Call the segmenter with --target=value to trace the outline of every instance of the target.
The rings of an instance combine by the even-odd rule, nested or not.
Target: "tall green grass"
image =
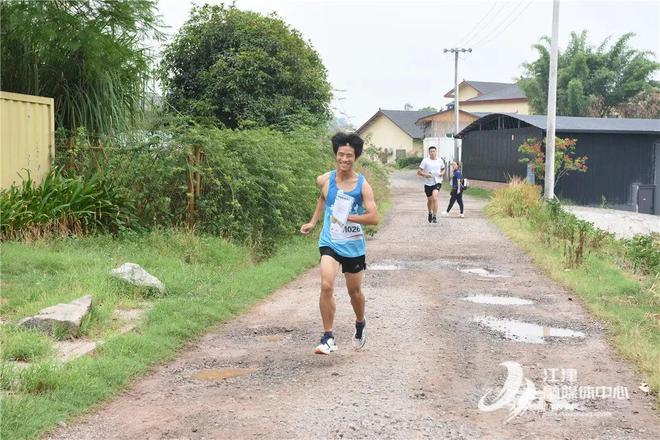
[[[32,240],[49,236],[82,235],[93,232],[118,232],[129,228],[136,223],[130,202],[110,185],[96,174],[87,179],[62,176],[57,169],[53,169],[40,184],[36,183],[28,172],[20,185],[14,185],[0,192],[0,240],[28,239]]]
[[[615,240],[612,235],[593,227],[591,223],[582,220],[562,209],[560,202],[556,201],[545,201],[541,198],[540,187],[529,184],[516,178],[510,182],[509,186],[495,191],[491,202],[486,209],[490,215],[527,219],[534,228],[540,239],[547,245],[558,244],[563,248],[564,264],[565,268],[573,268],[579,266],[584,260],[587,253],[600,251],[607,242],[611,243]]]

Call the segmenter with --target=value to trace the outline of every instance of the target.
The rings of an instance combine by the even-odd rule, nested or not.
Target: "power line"
[[[516,15],[511,15],[507,18],[511,18],[507,21],[504,21],[488,35],[472,45],[476,46],[481,46],[482,43],[487,43],[483,46],[485,47],[496,39],[510,27],[529,7],[534,2],[531,0],[529,0],[527,4],[521,9],[520,9]],[[499,36],[497,32],[504,24],[505,26],[499,34]]]
[[[468,46],[472,42],[479,39],[483,36],[483,32],[489,33],[490,25],[494,23],[498,22],[498,18],[502,12],[508,9],[507,7],[508,3],[504,3],[502,6],[495,14],[492,18],[486,25],[479,29],[477,33],[472,36],[472,37],[463,43]],[[506,13],[504,19],[506,21]],[[515,5],[513,9],[515,11]]]
[[[478,32],[481,28],[479,27],[481,24],[491,13],[497,6],[499,2],[500,1],[495,1],[491,8],[482,17],[473,27],[469,32],[461,37],[458,41],[461,42],[466,41],[470,41],[466,39],[470,36],[474,36],[472,35],[476,30],[477,34]]]

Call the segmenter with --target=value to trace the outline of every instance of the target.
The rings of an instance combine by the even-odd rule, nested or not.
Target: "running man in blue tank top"
[[[336,158],[336,169],[317,178],[317,185],[322,189],[316,209],[309,223],[302,225],[300,230],[301,234],[308,234],[315,226],[319,219],[323,214],[323,228],[319,239],[321,287],[319,305],[324,328],[324,334],[315,350],[316,354],[329,354],[337,349],[333,332],[333,324],[336,307],[334,296],[335,279],[340,267],[345,277],[347,288],[356,317],[356,331],[352,342],[356,349],[361,349],[366,342],[365,298],[362,292],[362,283],[366,266],[365,258],[366,246],[364,231],[364,225],[374,225],[378,223],[377,209],[372,188],[362,175],[355,172],[353,166],[363,149],[363,141],[357,134],[348,134],[339,132],[332,137],[333,150]]]

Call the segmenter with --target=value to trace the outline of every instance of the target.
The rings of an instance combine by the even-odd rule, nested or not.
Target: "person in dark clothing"
[[[463,218],[464,216],[464,206],[462,198],[463,188],[462,184],[463,180],[463,177],[458,165],[456,162],[452,162],[451,167],[453,171],[453,175],[451,181],[452,187],[450,195],[450,200],[446,212],[442,213],[446,216],[448,215],[454,204],[456,201],[458,203],[460,210],[460,217]]]

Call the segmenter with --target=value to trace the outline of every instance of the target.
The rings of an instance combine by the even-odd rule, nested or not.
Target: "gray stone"
[[[82,339],[83,340],[67,341],[59,341],[54,344],[58,360],[62,362],[67,362],[87,354],[96,350],[96,349],[103,344],[98,342]]]
[[[165,293],[165,286],[161,281],[146,271],[139,265],[132,263],[124,263],[119,268],[111,270],[111,276],[124,280],[134,285],[153,288],[157,289],[161,293]]]
[[[64,336],[76,336],[79,334],[82,321],[90,312],[92,303],[92,295],[87,295],[66,304],[59,304],[40,310],[38,314],[34,316],[22,319],[19,323],[20,326],[31,329],[37,329],[51,334],[57,332]]]

